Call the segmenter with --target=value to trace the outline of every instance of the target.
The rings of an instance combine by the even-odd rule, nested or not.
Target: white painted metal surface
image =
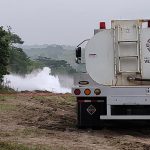
[[[88,43],[85,49],[86,49],[85,51],[86,67],[87,71],[93,80],[100,84],[108,85],[112,85],[113,80],[115,80],[114,73],[114,60],[113,41],[113,34],[112,30],[102,30],[93,37]]]
[[[91,78],[86,80],[93,84],[89,84],[88,86],[76,87],[73,88],[72,91],[78,87],[82,93],[76,97],[79,97],[96,97],[102,97],[106,98],[107,102],[107,115],[100,116],[100,119],[125,120],[147,119],[150,120],[150,115],[111,115],[111,106],[116,105],[136,105],[134,106],[141,105],[146,105],[144,106],[150,105],[150,81],[128,81],[127,79],[128,75],[143,79],[150,79],[150,28],[142,28],[141,21],[137,20],[132,20],[130,21],[113,21],[112,25],[112,29],[106,30],[101,30],[95,34],[95,35],[88,43],[85,49],[86,69]],[[84,92],[87,87],[91,90],[91,94],[87,96]],[[97,95],[93,92],[97,88],[101,90],[101,94]],[[118,60],[125,55],[126,59]],[[96,84],[90,79],[92,79],[99,84]],[[87,78],[82,78],[85,80]]]
[[[104,86],[100,85],[102,86],[96,86],[90,87],[92,86],[85,87],[76,87],[72,88],[72,93],[74,93],[74,90],[78,88],[80,89],[81,93],[80,95],[75,95],[78,97],[100,97],[98,96],[104,97],[108,97],[108,103],[113,103],[114,100],[118,99],[118,101],[122,100],[122,104],[125,102],[123,101],[130,102],[134,102],[134,103],[138,102],[140,105],[139,101],[143,102],[143,104],[148,103],[150,104],[150,86],[118,86],[111,86],[113,87],[108,86]],[[88,87],[91,91],[91,94],[89,95],[85,95],[84,90],[87,89]],[[101,94],[99,95],[95,95],[94,90],[97,89],[97,88],[101,90]],[[132,98],[132,101],[131,100]]]
[[[100,116],[100,119],[103,120],[150,120],[150,115],[144,115],[146,116],[142,115],[131,115],[133,116],[129,115],[126,115],[122,116],[124,115],[119,116],[121,115],[116,116],[118,115],[114,116],[108,115],[110,116],[106,115],[108,116]]]
[[[150,79],[150,28],[142,28],[142,23],[138,20],[124,20],[122,21],[112,21],[112,29],[101,30],[97,33],[95,35],[88,43],[85,49],[86,69],[89,74],[93,80],[100,84],[104,85],[123,86],[129,86],[150,85],[150,82],[131,82],[127,80],[127,76],[132,76],[143,79]]]
[[[141,44],[142,48],[141,55],[142,56],[141,59],[142,75],[143,78],[150,79],[150,28],[144,28],[146,29],[142,29],[141,34]]]
[[[139,25],[140,25],[139,20],[113,20],[112,22],[112,26],[113,30],[115,27],[118,31],[118,36],[117,34],[118,41],[137,41],[138,39],[138,31],[137,29]]]
[[[141,25],[138,20],[129,20],[131,21],[125,20],[121,20],[117,21],[112,21],[112,28],[114,31],[114,50],[115,54],[117,71],[116,73],[135,73],[139,72],[140,74],[140,63],[139,65],[140,59],[140,41],[139,34],[141,26]]]
[[[118,105],[122,106],[123,105],[136,105],[134,106],[143,105],[150,105],[150,86],[127,86],[111,86],[113,87],[107,86],[102,86],[102,85],[98,87],[89,87],[87,88],[91,89],[91,94],[87,96],[87,95],[84,94],[84,89],[85,91],[86,87],[80,87],[81,93],[81,94],[76,97],[107,97],[107,115],[103,116],[100,115],[100,119],[103,120],[136,120],[141,119],[139,120],[145,119],[150,120],[150,115],[112,115],[111,112],[111,106],[116,105],[114,106]],[[101,94],[99,95],[95,95],[94,90],[96,88],[102,89],[101,90]]]

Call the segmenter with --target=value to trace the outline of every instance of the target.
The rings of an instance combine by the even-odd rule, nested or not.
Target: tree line
[[[31,72],[35,67],[39,67],[39,65],[35,62],[30,60],[30,58],[26,55],[22,49],[17,46],[19,44],[23,44],[24,42],[18,35],[12,32],[10,27],[6,30],[2,27],[0,27],[0,85],[2,84],[4,75],[9,74],[9,72],[17,73],[19,74],[23,74]]]
[[[66,62],[68,61],[62,60],[56,60],[49,58],[40,56],[35,60],[40,64],[44,66],[52,68],[51,69],[51,73],[52,75],[63,74],[67,74],[71,75],[75,73],[76,73],[76,70],[74,68],[73,69],[71,65]]]

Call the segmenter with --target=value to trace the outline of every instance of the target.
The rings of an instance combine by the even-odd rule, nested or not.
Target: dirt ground
[[[90,129],[80,130],[76,128],[76,105],[75,98],[70,95],[72,94],[57,94],[45,92],[21,92],[23,93],[9,94],[0,94],[0,150],[11,150],[10,145],[13,146],[13,150],[17,150],[22,149],[17,146],[20,145],[25,146],[23,150],[29,150],[34,148],[38,150],[119,150],[150,150],[150,123],[141,122],[132,124],[128,123],[106,123],[106,125],[103,129],[99,130],[94,130]]]

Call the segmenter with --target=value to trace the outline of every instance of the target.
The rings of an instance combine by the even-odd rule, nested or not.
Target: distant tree
[[[12,29],[9,25],[8,27],[8,32],[10,41],[12,45],[15,44],[23,44],[24,42],[25,41],[21,41],[23,40],[16,34],[12,32]]]
[[[39,56],[38,59],[35,59],[43,64],[43,65],[51,68],[51,73],[52,75],[56,75],[58,72],[58,74],[60,73],[64,74],[63,73],[73,74],[76,73],[76,70],[70,66],[71,65],[66,62],[68,61],[62,60],[54,60],[50,58]]]
[[[10,50],[9,62],[8,66],[8,70],[13,73],[18,73],[16,74],[24,75],[31,72],[33,70],[39,68],[37,67],[41,67],[35,62],[30,60],[30,59],[26,54],[21,48],[16,45],[21,44],[25,43],[24,42],[19,36],[11,31],[11,27],[8,27],[8,32],[10,39],[11,44],[10,47],[9,52]]]
[[[9,58],[10,50],[10,45],[11,41],[10,40],[10,36],[9,32],[5,31],[2,26],[1,28],[0,26],[0,84],[1,84],[3,80],[3,76],[7,74],[8,74],[7,67]]]
[[[19,36],[11,31],[12,30],[11,27],[8,27],[8,32],[11,44],[10,48],[9,49],[10,52],[9,61],[8,67],[10,72],[19,73],[19,74],[23,74],[27,72],[27,61],[29,61],[29,59],[28,59],[26,54],[25,54],[21,48],[14,46],[17,44],[23,44],[24,42]]]
[[[9,72],[11,72],[21,74],[23,75],[30,72],[35,69],[39,68],[41,64],[35,62],[30,60],[30,59],[21,48],[18,47],[18,44],[22,44],[24,43],[20,37],[17,34],[13,33],[11,27],[10,28],[9,26],[7,31],[2,28],[4,27],[0,27],[0,85],[2,84],[4,75],[9,74]]]
[[[30,63],[30,59],[27,56],[23,51],[22,49],[17,47],[16,44],[22,44],[24,43],[20,37],[16,34],[11,31],[11,26],[10,28],[9,26],[7,31],[2,28],[4,27],[0,27],[0,85],[3,81],[3,79],[4,75],[9,74],[8,70],[17,73],[25,73],[27,72],[27,68]]]

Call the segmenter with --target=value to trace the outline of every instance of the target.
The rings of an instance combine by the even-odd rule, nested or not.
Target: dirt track
[[[118,149],[122,150],[150,150],[150,126],[148,123],[140,125],[135,124],[131,125],[127,124],[106,124],[106,127],[101,130],[90,130],[92,129],[80,130],[75,127],[76,121],[76,116],[75,109],[76,105],[75,100],[70,94],[62,94],[44,93],[38,92],[32,93],[27,93],[0,95],[0,150],[1,150],[4,145],[13,143],[17,144],[21,144],[31,148],[35,147],[40,149],[65,150],[114,150]]]

